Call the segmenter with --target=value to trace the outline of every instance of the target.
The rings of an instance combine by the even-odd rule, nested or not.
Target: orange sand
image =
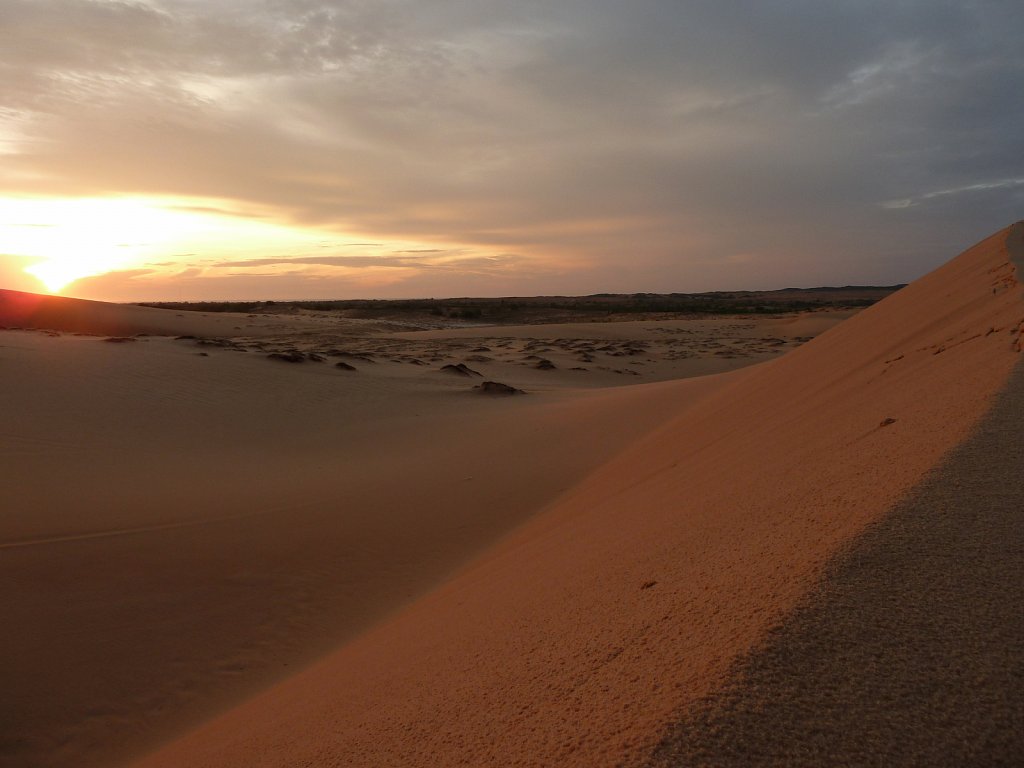
[[[318,664],[141,761],[140,766],[263,766],[612,765],[642,761],[672,714],[719,683],[730,661],[748,649],[804,595],[831,554],[884,513],[972,428],[1004,383],[1020,349],[1024,305],[1005,250],[1006,229],[892,297],[780,359],[737,374],[730,385],[667,416],[665,426],[611,462],[441,587]]]
[[[21,332],[0,333],[0,388],[8,404],[0,431],[0,475],[4,492],[0,538],[0,671],[6,695],[0,701],[0,766],[68,768],[116,764],[205,719],[289,674],[428,588],[654,426],[679,398],[702,398],[718,381],[703,379],[589,391],[537,393],[513,398],[490,398],[471,393],[472,382],[414,366],[366,365],[356,374],[322,363],[292,365],[214,347],[202,358],[193,342],[153,338],[125,344]]]
[[[72,768],[121,764],[279,681],[433,587],[504,534],[661,422],[665,413],[707,395],[730,380],[723,376],[625,386],[621,383],[736,368],[773,355],[837,320],[834,312],[797,316],[616,323],[611,347],[594,355],[601,369],[572,370],[578,352],[560,351],[567,364],[540,371],[522,357],[548,345],[502,337],[503,328],[474,328],[471,341],[390,339],[396,324],[349,320],[334,313],[196,314],[0,291],[0,325],[50,326],[123,336],[148,331],[233,337],[208,341],[146,337],[112,345],[92,336],[16,331],[0,332],[0,388],[9,403],[0,431],[4,513],[0,518],[0,672],[6,695],[0,702],[0,766]],[[529,397],[482,397],[471,389],[474,381],[440,372],[497,334],[493,362],[470,362],[491,377],[527,388]],[[328,361],[288,364],[266,358],[268,350],[296,346],[338,359],[331,347],[373,355],[351,358],[358,371],[340,371]],[[576,333],[608,334],[606,324],[531,327],[572,350]],[[643,375],[627,378],[610,369],[623,364],[615,354],[646,337],[643,354],[626,358]],[[431,363],[407,364],[416,355]]]

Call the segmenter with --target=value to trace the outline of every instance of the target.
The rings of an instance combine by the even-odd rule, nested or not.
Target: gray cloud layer
[[[5,0],[0,12],[0,124],[16,135],[0,168],[0,188],[69,194],[166,193],[226,198],[275,208],[291,220],[376,237],[400,237],[520,253],[520,280],[489,286],[484,270],[452,282],[451,293],[660,290],[902,280],[914,277],[991,231],[1024,215],[1024,17],[1017,2],[912,0],[787,1],[575,0],[506,3],[489,0],[164,0],[145,3],[78,0]]]

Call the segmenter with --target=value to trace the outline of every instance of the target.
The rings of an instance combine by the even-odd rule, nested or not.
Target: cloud
[[[484,257],[466,256],[456,265],[405,262],[401,263],[368,257],[349,264],[353,257],[335,259],[272,257],[235,262],[225,261],[202,268],[194,267],[174,271],[145,269],[115,271],[75,281],[70,292],[77,297],[121,301],[190,300],[200,299],[223,300],[247,295],[277,300],[303,299],[361,298],[373,291],[386,298],[417,298],[427,296],[451,296],[451,275],[483,275],[491,284],[503,287],[496,292],[503,295],[524,295],[523,287],[535,283],[538,275],[529,268],[521,269],[523,261],[513,253]]]
[[[1019,188],[990,187],[985,206],[963,205],[929,217],[928,194],[1024,177],[1024,48],[1024,20],[1015,3],[994,0],[941,5],[927,0],[842,2],[669,0],[540,2],[369,0],[164,0],[148,2],[81,0],[7,0],[0,9],[0,113],[16,121],[0,171],[0,191],[63,194],[172,194],[232,201],[229,210],[250,211],[369,238],[416,240],[432,248],[515,251],[541,280],[559,279],[559,290],[680,290],[835,282],[896,282],[914,277],[999,226],[1021,217]],[[476,272],[469,284],[479,293],[492,289]],[[389,266],[415,266],[390,253]]]
[[[966,193],[1002,193],[1024,187],[1024,178],[1014,178],[1012,179],[1001,179],[975,183],[947,189],[940,189],[921,194],[915,198],[905,198],[896,200],[886,201],[881,204],[886,209],[903,209],[911,207],[939,198],[962,195]],[[1018,191],[1018,198],[1022,197]]]
[[[375,256],[289,256],[246,258],[226,260],[209,265],[214,268],[246,269],[254,267],[277,266],[309,266],[341,268],[350,270],[371,268],[429,270],[445,270],[461,272],[484,269],[502,269],[521,262],[521,256],[509,253],[485,256],[466,254],[460,251],[447,251],[440,249],[431,249],[423,252],[398,251],[394,253]]]

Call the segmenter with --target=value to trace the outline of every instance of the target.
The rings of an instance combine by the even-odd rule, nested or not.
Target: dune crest
[[[814,584],[826,561],[874,520],[879,519],[974,427],[1018,361],[1024,309],[1006,239],[1020,237],[1020,224],[995,234],[902,291],[783,358],[737,374],[732,384],[674,415],[656,433],[616,458],[440,588],[315,666],[141,761],[139,766],[430,765],[544,764],[581,765],[635,764],[645,759],[671,715],[719,685],[731,661],[756,644]]]
[[[188,316],[166,310],[57,296],[52,296],[0,289],[0,326],[11,328],[43,328],[58,331],[95,335],[128,336],[138,334],[172,335],[189,333],[216,334],[226,320],[213,318],[193,313]]]

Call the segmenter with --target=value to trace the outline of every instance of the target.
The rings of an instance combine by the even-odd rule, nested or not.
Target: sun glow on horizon
[[[139,269],[140,275],[173,273],[188,267],[188,256],[195,257],[199,251],[208,261],[253,255],[264,249],[310,248],[323,241],[325,232],[294,227],[220,208],[217,201],[133,197],[69,199],[39,198],[0,198],[0,253],[33,260],[22,270],[36,278],[51,293],[59,293],[77,280],[117,271]]]
[[[419,275],[502,273],[510,262],[510,256],[455,242],[384,237],[362,232],[344,232],[332,227],[295,223],[279,210],[222,199],[162,197],[51,198],[53,197],[0,197],[0,266],[9,258],[48,291],[108,301],[160,300],[171,296],[190,300],[208,298],[213,291],[236,298],[252,297],[252,285],[268,286],[271,279],[292,292],[318,290],[378,290]],[[249,292],[246,296],[232,292],[235,280]]]
[[[38,260],[23,269],[38,280],[52,293],[57,293],[76,280],[119,269],[129,268],[148,257],[153,245],[173,238],[180,228],[176,214],[146,201],[128,198],[50,199],[0,198],[0,235],[5,253]]]
[[[33,276],[41,282],[50,294],[59,294],[63,288],[80,278],[91,275],[91,271],[82,269],[79,265],[72,262],[61,260],[46,260],[24,268],[24,272]]]

